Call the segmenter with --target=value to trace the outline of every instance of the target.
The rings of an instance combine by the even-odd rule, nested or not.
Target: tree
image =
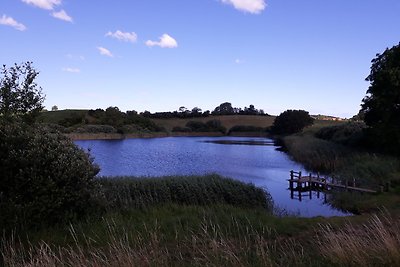
[[[364,97],[361,111],[365,113],[364,122],[370,127],[367,131],[367,137],[378,147],[386,151],[399,153],[400,145],[400,42],[398,45],[388,48],[381,54],[377,54],[375,58],[371,61],[372,64],[370,73],[366,80],[370,82],[366,97]]]
[[[273,124],[272,128],[272,132],[276,134],[291,134],[296,133],[302,131],[305,127],[313,124],[314,120],[315,119],[311,118],[308,112],[303,110],[287,110],[277,116]]]
[[[27,62],[20,65],[15,64],[14,67],[7,68],[5,64],[1,70],[0,91],[0,117],[9,121],[20,117],[28,122],[32,122],[43,108],[42,104],[44,100],[44,96],[42,95],[41,88],[36,84],[35,80],[39,73],[31,66],[32,62]]]
[[[234,114],[234,108],[233,108],[231,103],[227,102],[221,104],[217,107],[216,107],[212,113],[214,115],[229,115]]]
[[[52,106],[51,111],[58,111],[58,107],[59,106],[56,105]]]

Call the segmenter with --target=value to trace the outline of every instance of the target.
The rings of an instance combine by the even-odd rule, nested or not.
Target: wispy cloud
[[[119,30],[115,31],[114,33],[110,31],[104,36],[110,37],[123,41],[134,43],[137,41],[137,34],[134,32],[123,32]]]
[[[150,47],[154,46],[158,46],[162,48],[176,48],[178,45],[177,41],[174,38],[167,34],[163,34],[159,39],[161,40],[159,41],[153,41],[149,40],[145,42],[146,45]]]
[[[62,71],[73,73],[80,73],[80,69],[78,68],[72,68],[68,67],[66,68],[62,68]]]
[[[28,28],[23,24],[18,22],[14,19],[11,17],[4,15],[0,18],[0,24],[3,25],[10,26],[20,31],[24,31]]]
[[[61,5],[62,1],[60,0],[22,0],[22,2],[38,7],[42,9],[51,10],[53,10],[55,6]]]
[[[81,55],[66,54],[65,56],[69,59],[73,60],[77,60],[84,61],[85,59],[85,57]]]
[[[103,47],[97,47],[98,50],[100,54],[106,56],[110,57],[114,57],[112,53],[107,49]]]
[[[244,60],[240,59],[235,59],[235,63],[238,64],[243,64],[244,62]]]
[[[242,11],[254,14],[258,14],[262,12],[266,7],[267,5],[265,0],[221,0],[223,3],[231,5],[236,9]]]
[[[72,16],[71,18],[64,10],[62,10],[58,12],[52,12],[52,14],[51,15],[56,18],[62,20],[69,22],[73,22]]]

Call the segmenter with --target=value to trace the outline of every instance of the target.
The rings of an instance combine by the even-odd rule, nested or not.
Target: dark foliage
[[[325,127],[322,128],[315,133],[315,137],[322,139],[345,145],[356,146],[361,146],[364,140],[364,135],[363,131],[366,126],[363,122],[350,122],[343,124]]]
[[[308,112],[303,110],[287,110],[277,116],[273,124],[272,129],[273,134],[291,134],[299,132],[303,130],[304,128],[313,124],[314,120],[315,119],[311,118]]]
[[[105,110],[101,109],[91,110],[88,111],[88,114],[91,118],[91,124],[109,125],[115,128],[120,133],[130,133],[140,131],[144,131],[157,132],[165,130],[160,127],[148,118],[138,114],[136,111],[127,111],[126,113],[119,110],[118,107],[110,107]]]
[[[248,125],[236,125],[232,127],[231,127],[228,133],[228,134],[234,132],[265,132],[266,130],[266,128],[254,126]]]
[[[84,215],[91,206],[92,195],[96,189],[94,178],[99,169],[93,163],[88,154],[74,145],[72,141],[67,138],[62,134],[54,132],[50,133],[47,128],[38,127],[32,127],[22,124],[0,124],[0,133],[0,226],[4,228],[20,225],[29,227],[50,225],[56,223],[65,222]]]
[[[386,49],[382,54],[378,54],[372,61],[371,70],[370,75],[365,79],[371,83],[366,93],[369,94],[363,99],[362,110],[365,114],[364,121],[370,128],[366,131],[369,138],[370,143],[374,144],[375,148],[394,153],[400,154],[400,43],[390,49]]]
[[[186,127],[184,128],[182,129],[186,130],[185,128],[188,128],[193,132],[219,132],[224,133],[226,132],[226,128],[223,126],[219,120],[211,120],[204,123],[200,121],[191,121],[187,122]],[[179,128],[174,127],[175,131],[179,130]]]
[[[174,128],[173,126],[172,132],[192,132],[192,129],[188,127],[184,127],[176,126]]]

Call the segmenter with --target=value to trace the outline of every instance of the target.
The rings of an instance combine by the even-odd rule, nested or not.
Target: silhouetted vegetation
[[[275,134],[293,134],[302,131],[306,127],[312,125],[315,120],[310,117],[309,113],[303,110],[287,110],[276,117],[271,130]]]
[[[211,115],[253,115],[270,116],[261,109],[260,110],[255,108],[253,104],[248,107],[240,108],[232,107],[232,103],[226,102],[221,104],[217,107],[211,112],[208,110],[202,112],[202,109],[198,107],[194,107],[192,110],[188,109],[184,106],[180,107],[178,111],[168,112],[160,112],[152,113],[148,111],[141,113],[141,115],[147,118],[165,119],[180,118],[193,118],[208,117]]]
[[[322,128],[315,133],[315,137],[319,138],[341,144],[352,146],[360,146],[364,144],[364,130],[367,126],[362,122],[350,122]]]
[[[181,127],[177,126],[173,128],[172,132],[219,132],[224,133],[226,132],[226,128],[222,126],[221,122],[218,120],[210,120],[205,123],[204,123],[200,121],[188,121],[185,127]]]
[[[267,128],[260,127],[248,125],[236,125],[229,129],[228,134],[232,133],[233,132],[266,132],[267,130]]]
[[[368,95],[363,99],[362,110],[365,115],[364,120],[369,127],[366,131],[369,143],[373,144],[376,149],[397,154],[400,154],[400,65],[400,43],[397,45],[385,50],[382,54],[377,54],[376,58],[373,58],[370,75],[365,79],[371,83],[367,93]]]

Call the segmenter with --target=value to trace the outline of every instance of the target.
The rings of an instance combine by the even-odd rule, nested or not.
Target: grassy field
[[[184,127],[188,121],[200,121],[205,123],[210,120],[220,120],[223,126],[228,130],[232,127],[236,125],[247,125],[259,127],[267,127],[272,125],[275,118],[274,116],[265,116],[243,115],[232,115],[226,116],[212,116],[201,118],[195,118],[181,119],[177,118],[171,119],[152,119],[156,124],[162,127],[169,131],[172,131],[172,128],[176,126]]]

